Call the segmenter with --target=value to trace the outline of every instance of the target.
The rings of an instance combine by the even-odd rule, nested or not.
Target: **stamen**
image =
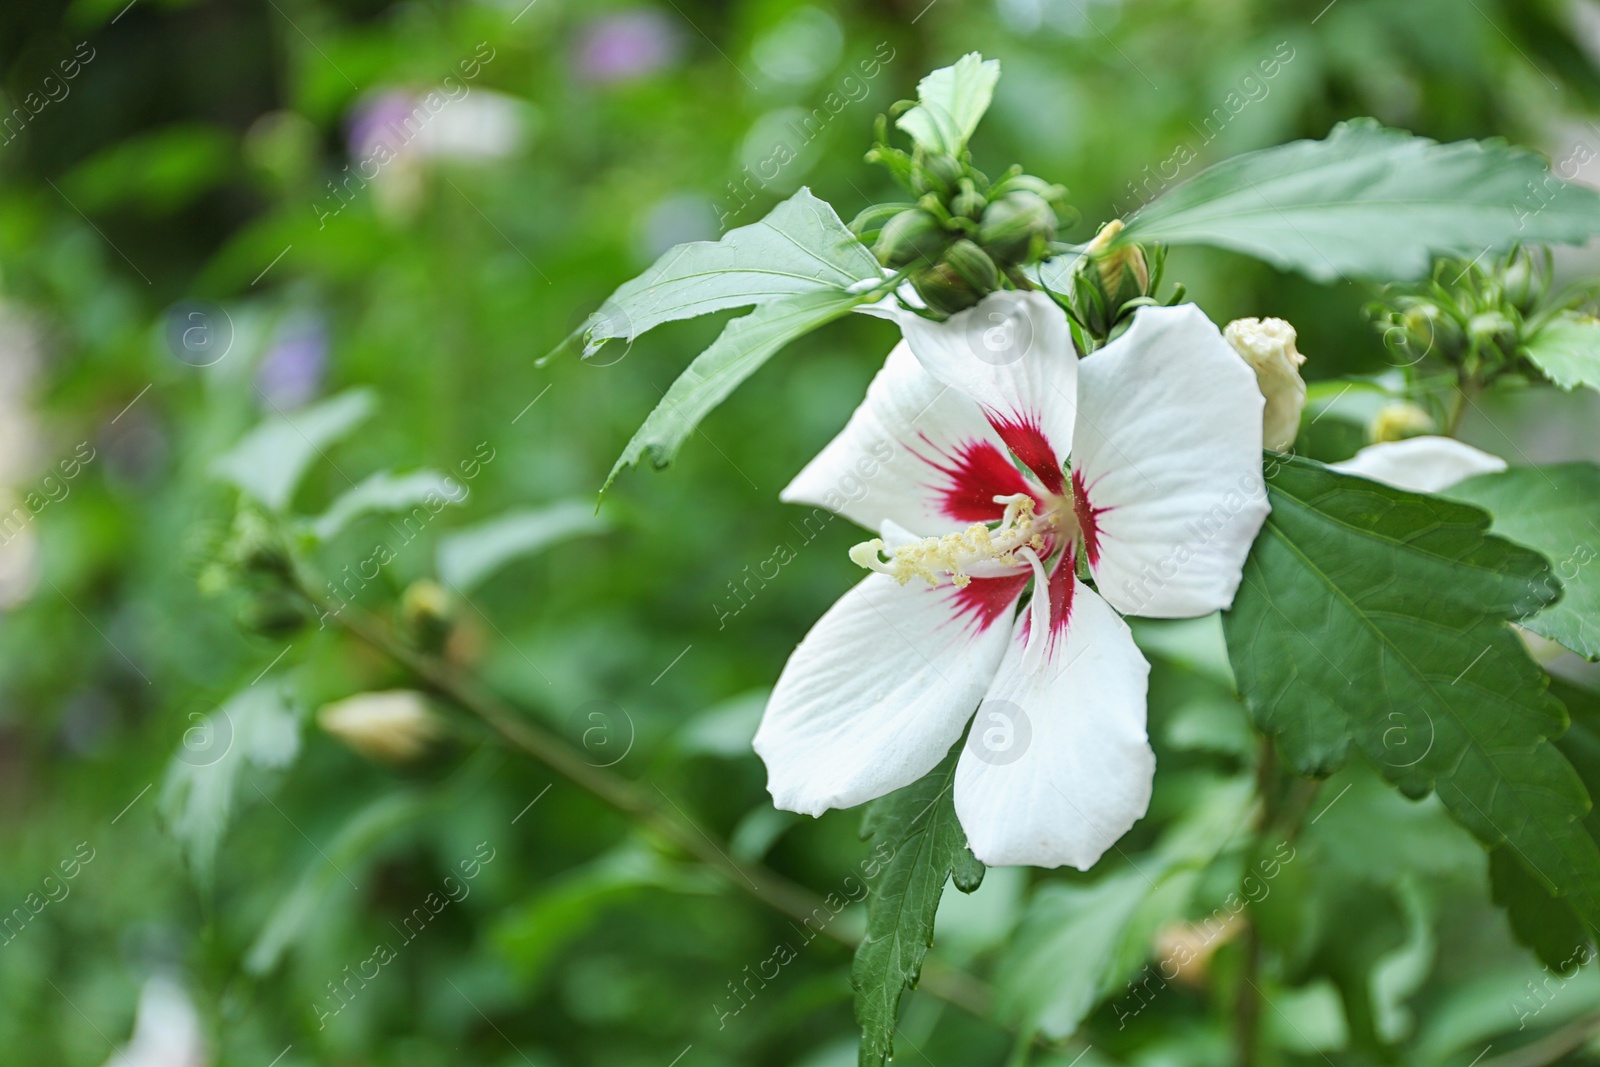
[[[880,538],[858,544],[850,550],[850,560],[867,569],[889,575],[904,584],[916,577],[935,587],[947,577],[956,587],[965,587],[972,578],[967,569],[984,563],[1018,567],[1030,565],[1018,553],[1025,548],[1036,553],[1046,548],[1046,534],[1053,531],[1057,521],[1054,510],[1043,516],[1035,516],[1036,501],[1027,493],[993,497],[995,503],[1006,506],[1000,521],[992,526],[979,522],[960,532],[913,541],[890,550]],[[881,558],[885,554],[890,558],[886,564]]]

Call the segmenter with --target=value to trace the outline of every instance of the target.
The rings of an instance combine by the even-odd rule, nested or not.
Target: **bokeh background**
[[[315,725],[319,703],[407,682],[385,659],[327,632],[269,636],[201,585],[233,518],[233,494],[209,468],[252,425],[359,385],[374,390],[376,414],[312,466],[295,504],[307,514],[374,469],[480,465],[469,496],[403,550],[358,599],[380,616],[431,567],[438,537],[513,509],[578,500],[586,509],[631,431],[720,322],[674,324],[587,363],[534,363],[619,284],[672,245],[750,222],[804,183],[848,217],[893,193],[885,173],[862,162],[875,119],[931,69],[975,48],[1003,62],[1003,80],[973,152],[991,174],[1014,162],[1069,187],[1080,214],[1071,241],[1209,162],[1365,115],[1439,139],[1502,136],[1562,158],[1600,145],[1600,6],[1551,0],[934,0],[661,0],[660,4],[545,0],[7,0],[0,15],[0,492],[22,514],[0,548],[0,910],[31,910],[0,944],[0,1060],[101,1065],[129,1040],[139,1001],[173,1033],[199,1027],[206,1064],[844,1065],[855,1061],[846,950],[819,939],[735,1015],[729,985],[770,956],[788,924],[534,762],[498,749],[463,719],[422,760],[394,768],[363,758]],[[776,493],[843,423],[894,338],[887,324],[856,317],[794,345],[705,423],[671,471],[626,474],[607,497],[598,527],[505,568],[461,605],[457,654],[507,697],[615,771],[657,787],[748,856],[826,894],[866,858],[855,812],[803,820],[772,812],[747,740],[763,696],[796,640],[855,576],[844,520],[811,531]],[[267,673],[293,682],[300,724],[294,760],[241,769],[210,876],[187,860],[162,811],[163,780],[202,716]],[[1311,378],[1384,371],[1387,353],[1362,312],[1369,286],[1320,286],[1226,254],[1183,250],[1168,267],[1215,319],[1278,314],[1298,325]],[[1446,825],[1428,871],[1448,889],[1422,895],[1441,929],[1480,931],[1484,955],[1454,978],[1500,973],[1493,1011],[1537,969],[1488,904],[1481,861]],[[1201,979],[1083,1062],[1228,1063],[1219,1007]],[[984,974],[1045,874],[997,869],[979,895],[949,908],[936,955]],[[912,998],[902,1058],[941,1066],[1006,1062],[1015,1036],[928,999]],[[473,856],[493,857],[446,910],[331,1019],[329,988]],[[1600,444],[1550,414],[1576,402],[1545,395],[1518,440],[1534,458],[1600,454]],[[1172,741],[1158,701],[1152,728],[1164,766],[1240,762],[1236,737],[1197,755]],[[374,518],[320,550],[328,572],[362,557],[384,527]],[[1282,1055],[1317,1063],[1340,1039],[1301,1032]],[[65,893],[35,912],[25,901],[76,857]],[[433,92],[444,101],[412,137],[394,131]],[[1436,932],[1426,973],[1452,976],[1451,943]],[[392,157],[370,181],[348,177],[381,143]],[[1343,1025],[1323,996],[1295,1028]],[[1344,827],[1382,863],[1383,847],[1358,820]],[[1594,989],[1551,1008],[1593,1007]]]

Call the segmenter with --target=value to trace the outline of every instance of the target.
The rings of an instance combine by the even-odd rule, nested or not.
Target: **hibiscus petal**
[[[846,427],[781,493],[782,501],[820,505],[876,532],[888,520],[922,537],[964,529],[969,523],[999,519],[1005,508],[993,498],[1028,491],[1027,482],[1005,453],[1004,444],[971,400],[925,373],[904,341],[893,350]]]
[[[1048,490],[1061,494],[1065,486],[1062,464],[1072,440],[1077,391],[1077,360],[1064,312],[1043,293],[1004,291],[988,295],[976,306],[938,323],[903,310],[893,314],[919,361],[930,374],[976,401],[1002,439]]]
[[[1120,611],[1156,617],[1191,617],[1229,606],[1241,579],[1243,561],[1268,511],[1262,468],[1262,398],[1253,373],[1198,307],[1142,308],[1123,337],[1080,362],[1080,413],[1073,448],[1074,498],[1090,567],[1101,595]]]
[[[1147,811],[1155,762],[1146,734],[1147,664],[1123,621],[1106,602],[1073,576],[1069,565],[1057,570],[1072,591],[1065,598],[1053,597],[1052,633],[1058,635],[1038,670],[1023,672],[1025,620],[1020,619],[994,682],[980,706],[956,769],[954,796],[955,809],[975,855],[987,865],[1073,866],[1086,871]],[[1054,614],[1064,598],[1067,621],[1063,629]]]
[[[793,653],[777,683],[753,744],[769,770],[768,788],[778,808],[817,815],[830,808],[849,808],[914,782],[933,769],[954,744],[990,682],[1012,632],[1010,612],[1031,572],[1025,571],[1014,579],[975,579],[962,589],[914,582],[904,586],[884,575],[871,575],[846,594],[818,622]]]
[[[1351,459],[1329,465],[1331,469],[1381,482],[1404,490],[1429,493],[1441,491],[1471,476],[1502,471],[1508,467],[1505,460],[1450,438],[1435,436],[1422,436],[1401,441],[1379,443],[1362,448]]]

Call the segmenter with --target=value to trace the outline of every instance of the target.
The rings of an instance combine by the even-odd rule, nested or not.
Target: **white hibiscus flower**
[[[1439,436],[1420,436],[1403,440],[1370,445],[1360,450],[1350,459],[1328,465],[1330,469],[1356,475],[1412,492],[1438,493],[1474,475],[1499,472],[1508,469],[1505,460],[1450,438]]]
[[[872,572],[823,616],[792,655],[775,688],[754,744],[769,770],[769,789],[778,807],[811,814],[856,805],[916,781],[940,762],[978,708],[979,721],[955,771],[954,806],[976,855],[986,863],[1089,867],[1146,811],[1155,761],[1146,737],[1147,664],[1118,612],[1166,618],[1201,616],[1231,604],[1246,554],[1268,510],[1262,476],[1262,398],[1252,372],[1195,306],[1142,309],[1124,336],[1080,362],[1062,311],[1043,294],[1002,292],[941,324],[888,304],[875,310],[899,321],[904,335],[846,427],[781,495],[785,501],[823,505],[882,535],[851,551]],[[1027,610],[1015,610],[1031,581],[1033,593]]]

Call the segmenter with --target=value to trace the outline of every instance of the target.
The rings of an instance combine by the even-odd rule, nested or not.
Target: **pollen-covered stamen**
[[[928,537],[889,549],[881,538],[855,545],[850,552],[851,560],[864,568],[893,577],[903,585],[913,578],[921,578],[930,585],[937,585],[946,579],[962,588],[972,579],[969,570],[985,563],[1019,568],[1030,566],[1029,560],[1019,552],[1024,549],[1046,554],[1056,535],[1061,514],[1071,519],[1070,511],[1047,505],[1043,513],[1036,513],[1036,501],[1027,493],[995,497],[993,502],[1006,505],[1002,518],[995,524],[974,523],[965,530],[938,537]]]

